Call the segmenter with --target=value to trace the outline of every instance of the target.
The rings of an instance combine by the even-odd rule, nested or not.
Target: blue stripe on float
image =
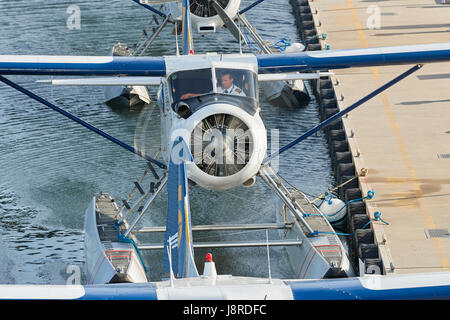
[[[55,62],[21,62],[1,61],[0,55],[0,74],[5,75],[109,75],[144,76],[165,76],[166,72],[166,66],[164,57],[114,57],[112,61],[101,63],[97,62],[75,63],[59,62],[55,56]]]
[[[79,300],[157,300],[156,287],[150,284],[146,283],[139,284],[135,283],[131,284],[124,284],[110,284],[100,285],[84,286],[85,295],[79,298]]]
[[[286,281],[287,284],[291,286],[292,292],[295,300],[394,300],[401,299],[405,300],[420,299],[450,299],[450,286],[448,285],[406,288],[386,289],[370,289],[363,287],[360,281],[355,277],[350,279],[332,279],[301,281]]]
[[[316,51],[312,54],[306,52],[282,54],[258,55],[257,57],[259,73],[267,73],[305,71],[335,69],[340,69],[354,67],[361,67],[390,65],[411,64],[450,61],[450,49],[443,49],[439,50],[381,53],[364,53],[364,49],[357,49],[362,54],[355,54],[356,50],[348,50],[348,55],[342,54],[346,51],[342,50],[340,56],[334,56],[332,51],[317,54]]]

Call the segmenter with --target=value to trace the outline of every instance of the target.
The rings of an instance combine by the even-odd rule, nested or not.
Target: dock
[[[375,198],[365,200],[368,213],[372,219],[376,211],[382,212],[382,219],[390,224],[374,222],[372,226],[386,274],[436,272],[450,269],[450,63],[427,64],[420,70],[350,113],[343,121],[356,171],[367,168],[368,176],[359,178],[359,187],[364,195],[370,190],[375,190]],[[450,42],[450,4],[439,4],[433,0],[383,1],[343,0],[323,1],[309,1],[318,33],[327,33],[327,39],[321,42],[323,48],[327,43],[333,49],[345,49]],[[332,79],[339,106],[341,110],[407,70],[411,66],[391,66],[385,67],[360,68],[344,70],[329,70],[336,72]]]

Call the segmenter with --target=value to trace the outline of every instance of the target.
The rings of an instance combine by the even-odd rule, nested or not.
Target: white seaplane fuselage
[[[253,55],[231,55],[207,54],[188,56],[181,60],[177,57],[166,57],[167,76],[161,78],[157,99],[161,116],[161,154],[164,162],[169,163],[174,139],[181,136],[190,148],[195,161],[187,162],[187,176],[190,181],[204,188],[220,191],[243,185],[252,186],[259,172],[267,150],[267,132],[259,114],[257,62]],[[301,245],[289,247],[287,251],[293,270],[301,270],[301,278],[321,278],[333,272],[343,275],[352,275],[353,271],[340,240],[336,235],[309,237],[293,214],[287,211],[280,219],[289,226],[288,230],[280,233],[282,240],[298,240]],[[126,269],[129,275],[118,277],[133,282],[145,282],[137,253],[130,244],[97,242],[97,247],[92,244],[92,239],[98,240],[98,236],[91,234],[100,230],[98,221],[94,222],[96,203],[99,199],[95,197],[87,213],[91,224],[98,228],[87,227],[87,239],[91,239],[88,247],[88,265],[90,277],[94,280],[97,266],[95,261],[103,253],[103,269],[104,277],[99,277],[97,283],[102,283],[106,279],[112,279],[117,272],[117,267],[112,259],[107,259],[107,251],[125,245],[133,253],[130,257],[130,265]],[[223,93],[221,77],[232,76],[240,94],[236,95]],[[252,147],[242,150],[236,147],[236,136],[232,129],[241,130],[247,135],[245,142]],[[321,220],[320,225],[324,225],[329,233],[332,229],[327,220],[322,216],[313,221]],[[331,260],[323,254],[331,249],[338,253]],[[237,164],[233,162],[241,160],[234,155],[239,151],[243,151],[242,163]],[[226,153],[231,150],[231,162]],[[216,157],[222,151],[222,157]],[[312,207],[307,210],[313,210],[319,211]],[[297,200],[303,201],[304,197]]]

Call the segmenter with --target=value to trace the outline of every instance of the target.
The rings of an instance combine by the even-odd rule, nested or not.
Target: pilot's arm
[[[179,98],[184,99],[185,99],[193,97],[198,96],[201,94],[199,93],[186,93],[184,94]]]

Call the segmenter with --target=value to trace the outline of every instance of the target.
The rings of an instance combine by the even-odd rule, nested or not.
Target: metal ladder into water
[[[254,43],[254,44],[260,48],[261,52],[262,53],[269,54],[273,53],[267,42],[262,39],[259,35],[256,30],[249,22],[246,18],[245,15],[239,15],[238,13],[238,17],[239,25],[246,33],[251,39]],[[248,44],[246,37],[244,37],[244,41]]]
[[[160,23],[155,14],[147,26],[143,31],[143,33],[140,37],[132,50],[132,56],[143,56],[147,51],[161,32],[165,26],[166,26],[170,19],[170,15],[168,16]],[[149,33],[150,29],[153,26],[151,34]],[[155,23],[155,26],[152,24]]]

